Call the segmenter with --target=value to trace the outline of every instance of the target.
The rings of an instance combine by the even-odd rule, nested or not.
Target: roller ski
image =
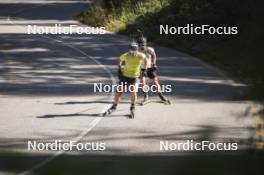
[[[165,99],[167,100],[162,100],[160,101],[166,105],[170,105],[171,103],[169,99]]]
[[[139,104],[142,106],[148,104],[150,101],[148,97],[148,94],[145,94],[143,99]]]
[[[139,103],[142,107],[143,106],[147,104],[150,103],[150,100],[143,100]]]
[[[161,102],[165,104],[166,105],[170,105],[171,103],[169,99],[165,97],[162,93],[158,93],[159,96],[161,100]]]
[[[112,111],[113,113],[116,109],[116,105],[113,105],[113,106],[105,111],[102,115],[102,117],[108,116],[108,115],[112,114]]]

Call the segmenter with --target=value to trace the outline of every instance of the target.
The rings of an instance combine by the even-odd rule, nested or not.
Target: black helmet
[[[147,42],[147,38],[142,36],[138,38],[137,41],[138,45],[145,45]]]
[[[130,48],[133,52],[134,51],[138,50],[138,44],[135,42],[131,42],[130,44]]]

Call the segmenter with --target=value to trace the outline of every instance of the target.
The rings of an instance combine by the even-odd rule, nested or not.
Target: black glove
[[[122,70],[120,69],[118,69],[118,77],[120,80],[123,76]]]
[[[141,73],[143,77],[144,75],[144,78],[147,74],[147,73],[146,69],[141,69]]]
[[[152,68],[155,72],[156,71],[158,67],[156,66],[158,65],[154,64],[153,63]]]

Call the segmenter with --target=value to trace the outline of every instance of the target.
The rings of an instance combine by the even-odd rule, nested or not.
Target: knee
[[[145,77],[141,78],[141,80],[140,80],[142,84],[145,84],[145,78],[143,78]]]
[[[117,96],[122,96],[123,94],[123,92],[117,92]]]
[[[157,85],[158,85],[158,83],[157,79],[152,79],[152,84]]]

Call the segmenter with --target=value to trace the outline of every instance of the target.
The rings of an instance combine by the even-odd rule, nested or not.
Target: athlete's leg
[[[142,86],[143,91],[146,92],[146,89],[145,91],[146,88],[145,89],[146,86],[146,80],[145,76],[140,76],[140,82]]]
[[[103,116],[109,115],[116,110],[118,104],[119,104],[121,96],[122,96],[123,92],[124,91],[117,91],[114,98],[114,102],[110,108],[108,109],[107,110],[107,111],[103,113]]]
[[[155,77],[151,79],[152,86],[153,85],[154,85],[158,93],[162,91],[161,90],[157,77]]]
[[[116,107],[118,104],[119,104],[121,96],[122,96],[123,92],[116,92],[114,99],[114,103]]]
[[[118,88],[114,98],[114,102],[111,108],[113,110],[115,110],[120,101],[121,97],[122,96],[124,91],[123,92],[124,88],[123,86],[118,86]]]
[[[134,118],[135,114],[135,105],[137,98],[137,92],[135,84],[134,84],[132,85],[131,86],[131,99],[130,114],[130,118]]]
[[[146,79],[144,75],[142,75],[140,76],[140,80],[142,87],[142,88],[144,95],[144,100],[142,101],[146,101],[148,98],[148,91],[146,81]]]
[[[157,92],[159,96],[162,101],[167,101],[167,99],[163,94],[161,90],[160,84],[159,83],[157,77],[155,77],[151,79],[152,85],[154,85],[156,88]]]
[[[136,102],[137,98],[137,95],[136,88],[135,84],[131,84],[131,107],[133,105],[134,106]]]

